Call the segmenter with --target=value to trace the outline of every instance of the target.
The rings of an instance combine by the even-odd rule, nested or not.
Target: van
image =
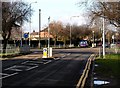
[[[88,41],[86,40],[82,40],[79,42],[79,46],[82,47],[88,47]]]

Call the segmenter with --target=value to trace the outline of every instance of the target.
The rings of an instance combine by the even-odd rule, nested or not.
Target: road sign
[[[43,58],[47,58],[47,48],[43,48]]]
[[[24,33],[24,38],[28,38],[29,33]]]

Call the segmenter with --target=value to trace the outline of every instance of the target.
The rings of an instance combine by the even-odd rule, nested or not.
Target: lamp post
[[[50,16],[48,19],[48,57],[50,57],[50,30],[49,26],[50,20]]]
[[[40,40],[40,36],[41,24],[41,9],[39,9],[39,34],[38,32],[39,36],[39,42],[38,45],[40,49],[41,47]]]
[[[70,48],[72,44],[72,38],[71,40],[72,36],[71,32],[72,28],[72,23],[71,22],[73,17],[80,17],[78,16],[71,16],[70,19]]]
[[[103,19],[102,23],[103,22],[102,26],[103,32],[102,30],[103,33],[102,34],[103,46],[103,58],[105,58],[105,23],[104,25],[105,20],[104,17],[103,18]],[[104,11],[104,6],[103,8],[103,14],[104,15],[102,16],[105,16]],[[105,0],[101,1],[103,2],[105,2]],[[100,3],[100,0],[98,0],[99,1]]]
[[[103,28],[102,26],[103,30],[103,35],[102,33],[103,39],[103,58],[105,58],[105,23],[104,25],[105,21],[104,16],[103,18],[103,26],[102,24]],[[103,15],[104,13],[104,6],[103,8]]]
[[[103,57],[105,57],[105,32],[104,28],[105,30],[104,19],[103,17],[103,35],[102,33],[103,37]]]
[[[31,12],[30,14],[30,22],[29,26],[30,26],[29,38],[29,46],[31,45],[30,41],[31,42],[30,36],[31,37],[30,33],[31,35]],[[31,6],[33,3],[37,3],[37,1],[30,3],[30,12],[31,10]]]
[[[72,16],[70,19],[70,48],[71,46],[71,28],[72,30],[71,20]]]
[[[22,28],[22,21],[21,22],[21,40],[20,45],[22,48],[22,35],[23,37]],[[22,20],[22,18],[20,19]]]
[[[24,45],[22,44],[23,42],[22,42],[22,35],[24,35],[22,34],[23,31],[22,31],[22,24],[23,24],[23,20],[22,17],[21,17],[21,26],[20,29],[21,29],[21,41],[20,41],[20,46],[22,47]],[[21,16],[22,16],[22,12],[21,12]],[[21,0],[22,3],[22,0]],[[21,7],[22,7],[22,4]],[[21,10],[22,11],[22,10]]]

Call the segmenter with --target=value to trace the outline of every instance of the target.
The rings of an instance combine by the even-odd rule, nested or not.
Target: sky
[[[71,23],[71,24],[75,23],[79,25],[83,24],[87,24],[88,21],[89,23],[89,21],[86,15],[84,14],[86,11],[83,6],[83,8],[79,7],[79,4],[77,3],[82,2],[89,1],[88,3],[90,6],[91,1],[94,1],[92,0],[10,0],[13,1],[23,1],[28,3],[28,4],[32,3],[31,6],[31,7],[34,11],[32,16],[31,19],[31,29],[30,27],[30,23],[25,23],[23,27],[23,30],[26,32],[32,32],[34,30],[38,32],[39,30],[39,9],[41,9],[41,30],[44,30],[42,29],[48,26],[48,18],[50,15],[50,22],[55,21],[60,21],[64,23],[64,24]],[[1,0],[4,1],[10,1],[8,0]],[[80,17],[75,17],[75,16],[79,16]],[[116,0],[112,0],[110,1],[114,1]],[[36,2],[38,3],[33,3]]]
[[[64,23],[64,24],[71,23],[71,24],[74,23],[79,24],[77,25],[86,24],[85,18],[86,19],[85,17],[84,19],[83,13],[83,9],[78,6],[80,5],[76,4],[81,0],[30,0],[32,1],[28,0],[21,0],[26,2],[30,3],[28,4],[32,3],[31,6],[31,7],[34,11],[34,12],[31,18],[31,28],[29,31],[30,25],[30,23],[25,23],[24,28],[23,26],[24,30],[24,31],[28,32],[32,32],[33,30],[38,31],[39,31],[39,9],[41,9],[41,29],[42,31],[44,27],[45,28],[48,24],[48,18],[50,15],[50,22],[55,21],[60,21]],[[79,16],[80,17],[75,17],[75,16]],[[37,1],[37,3],[33,3],[35,2]]]

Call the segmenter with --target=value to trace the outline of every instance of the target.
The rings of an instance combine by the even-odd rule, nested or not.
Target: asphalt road
[[[90,55],[94,53],[95,50],[89,49],[91,48],[87,48],[85,49],[59,49],[53,50],[53,53],[57,53],[59,56],[52,60],[38,59],[25,59],[3,60],[2,63],[2,73],[0,73],[1,76],[0,79],[2,79],[2,88],[24,88],[22,87],[29,88],[33,88],[56,87],[54,88],[61,87],[71,87],[75,88],[81,76],[86,64],[87,60],[90,56]],[[36,52],[38,51],[33,51]],[[43,51],[39,52],[40,53]]]

